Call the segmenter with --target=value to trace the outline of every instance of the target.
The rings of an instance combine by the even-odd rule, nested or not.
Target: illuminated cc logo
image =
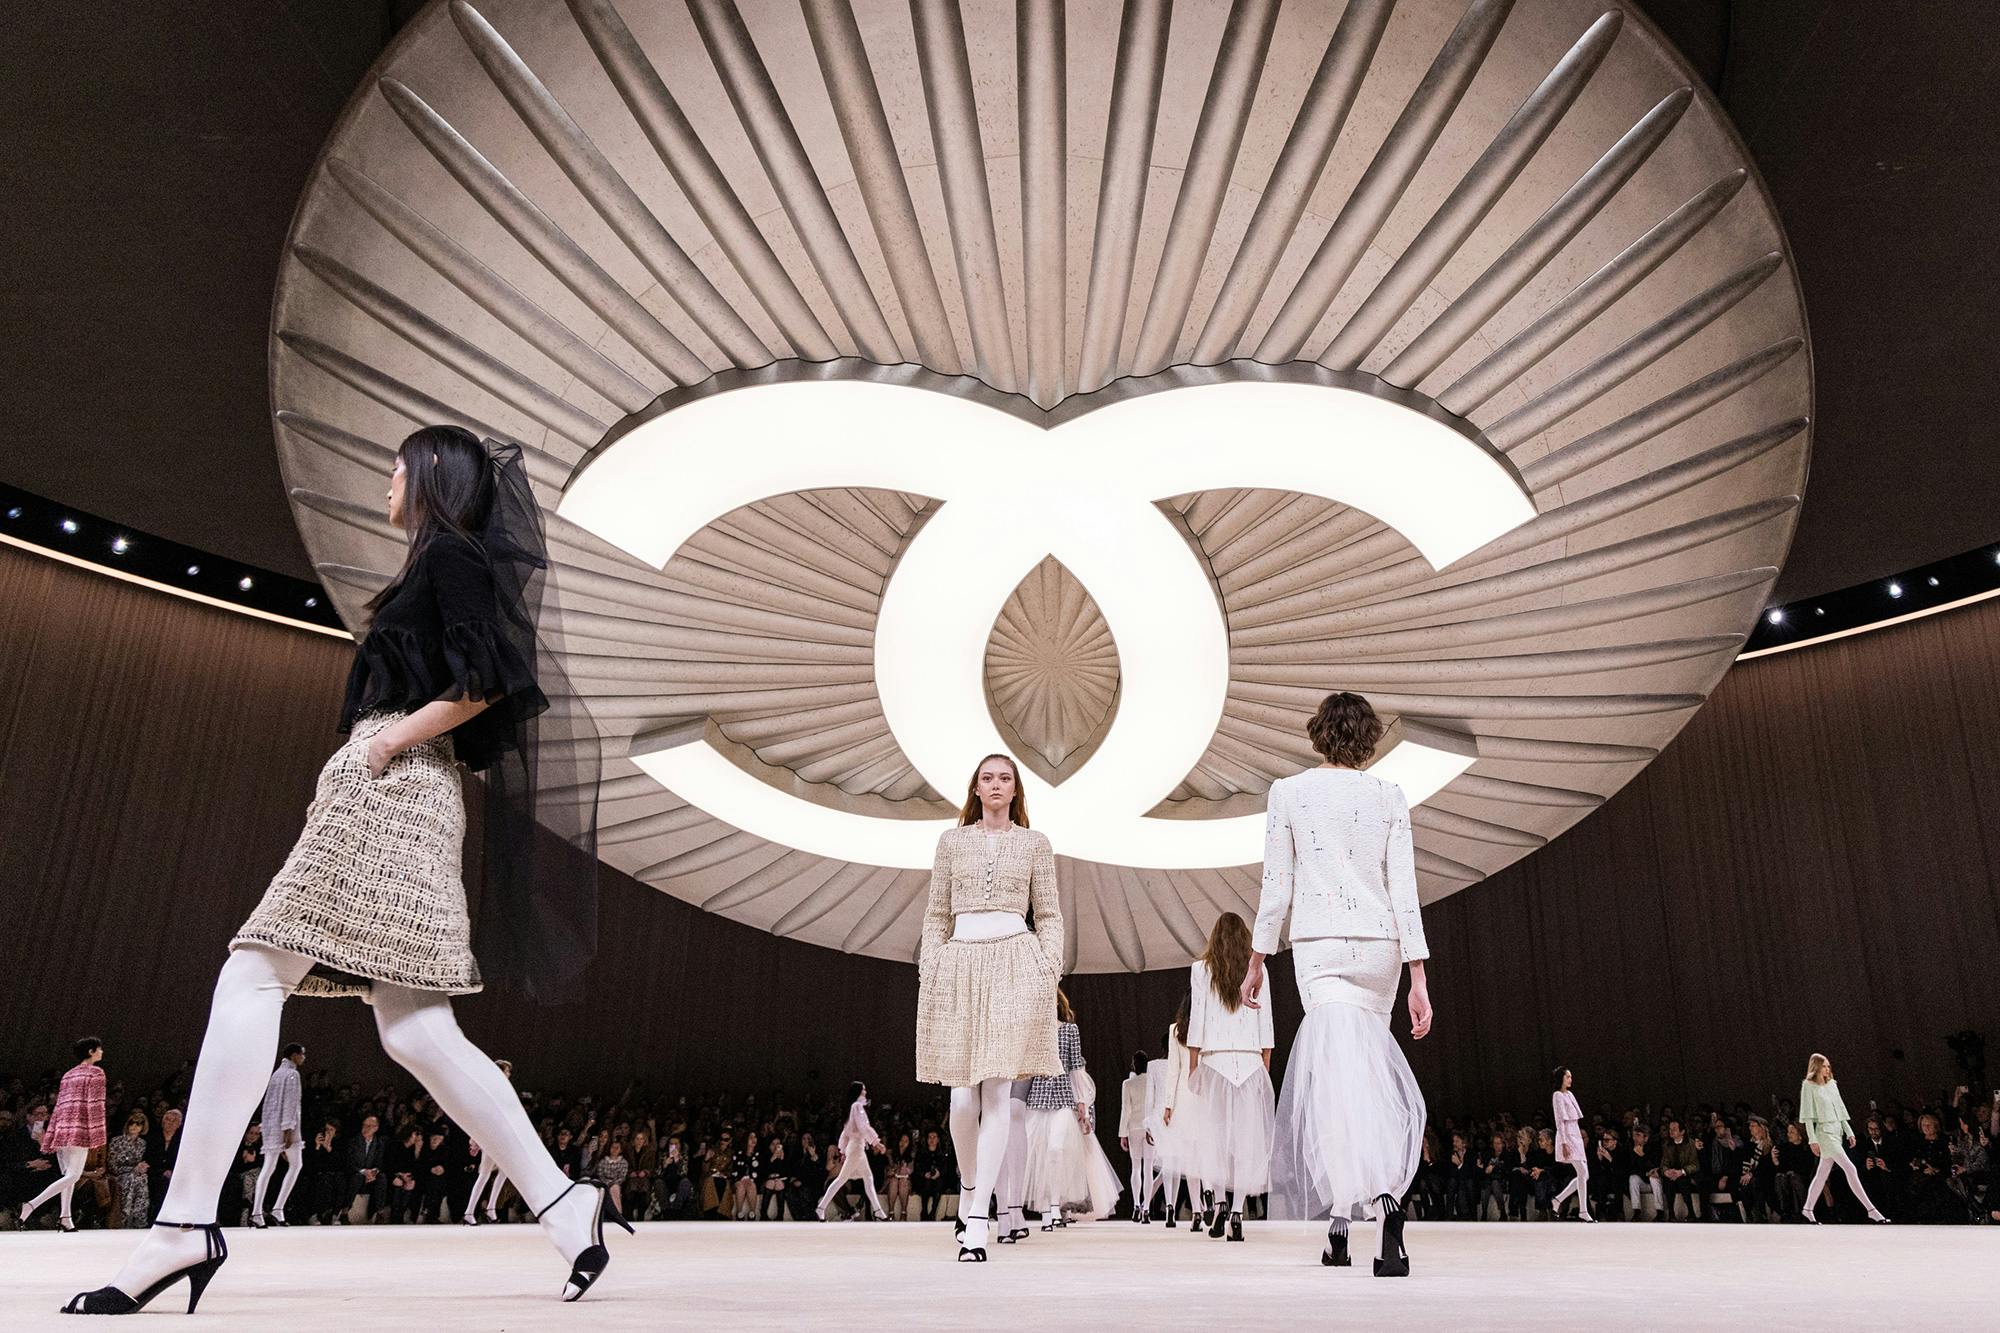
[[[1534,516],[1533,503],[1509,469],[1482,445],[1395,395],[1340,386],[1323,376],[1195,383],[1062,408],[1045,428],[1004,410],[997,395],[930,388],[858,378],[755,382],[698,398],[646,420],[600,449],[570,483],[558,512],[657,569],[706,524],[745,504],[794,491],[841,487],[896,489],[944,501],[908,542],[882,595],[874,642],[875,679],[890,730],[918,772],[940,793],[954,794],[977,756],[1006,748],[984,702],[983,665],[990,632],[1009,595],[1050,554],[1090,590],[1116,641],[1122,674],[1116,715],[1096,752],[1064,783],[1036,794],[1033,815],[1062,855],[1140,868],[1203,868],[1250,864],[1262,858],[1262,816],[1193,820],[1146,817],[1200,760],[1220,718],[1228,681],[1228,631],[1204,562],[1154,501],[1202,489],[1263,488],[1314,495],[1356,507],[1400,532],[1434,568],[1442,568]],[[943,821],[868,816],[807,801],[745,772],[691,726],[634,759],[656,779],[715,818],[773,842],[840,861],[928,869]],[[1374,766],[1418,804],[1466,769],[1471,757],[1404,739]],[[922,379],[903,367],[882,374]]]

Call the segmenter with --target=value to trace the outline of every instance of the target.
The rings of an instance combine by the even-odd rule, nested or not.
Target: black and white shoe
[[[1348,1233],[1334,1231],[1330,1225],[1327,1237],[1327,1243],[1320,1260],[1322,1266],[1333,1267],[1347,1267],[1352,1265]]]
[[[1408,1277],[1410,1269],[1409,1257],[1403,1242],[1404,1227],[1406,1216],[1401,1204],[1385,1194],[1378,1199],[1382,1206],[1380,1254],[1374,1262],[1373,1271],[1376,1277]]]
[[[628,1233],[635,1234],[633,1227],[621,1215],[605,1189],[600,1186],[588,1186],[599,1191],[599,1206],[591,1216],[589,1242],[572,1260],[572,1269],[560,1296],[564,1302],[573,1302],[581,1298],[594,1284],[608,1267],[610,1255],[603,1241],[603,1224],[608,1221],[625,1228]],[[573,1191],[586,1182],[574,1182],[548,1206],[534,1216],[540,1222]]]
[[[153,1226],[205,1232],[205,1258],[168,1273],[134,1296],[112,1285],[76,1295],[61,1309],[64,1314],[123,1315],[137,1313],[162,1292],[184,1278],[189,1282],[188,1314],[193,1314],[205,1289],[229,1255],[220,1226],[155,1222]]]

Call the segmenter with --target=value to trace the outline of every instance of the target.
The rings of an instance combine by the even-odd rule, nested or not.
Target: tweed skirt
[[[918,1081],[952,1087],[970,1087],[990,1078],[1014,1079],[1061,1073],[1057,1044],[1056,1005],[1058,970],[1045,956],[1034,934],[1026,932],[990,941],[946,941],[920,976],[916,1045],[916,1074]]]
[[[262,899],[230,945],[260,944],[313,959],[315,966],[296,992],[301,995],[332,996],[369,993],[371,981],[456,995],[477,992],[483,984],[471,948],[471,929],[462,877],[462,855],[466,821],[460,774],[448,734],[412,747],[396,757],[379,779],[369,776],[367,741],[402,714],[374,713],[357,721],[347,742],[324,764],[301,836]]]

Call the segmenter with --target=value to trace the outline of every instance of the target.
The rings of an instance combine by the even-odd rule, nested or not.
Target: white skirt
[[[1239,1085],[1204,1064],[1196,1070],[1193,1081],[1200,1088],[1206,1117],[1198,1142],[1199,1177],[1204,1188],[1235,1195],[1239,1209],[1243,1198],[1268,1192],[1275,1126],[1275,1099],[1269,1074],[1260,1067]]]
[[[1200,1180],[1203,1169],[1203,1145],[1205,1137],[1206,1105],[1196,1080],[1191,1078],[1182,1088],[1171,1122],[1154,1127],[1156,1161],[1163,1174],[1170,1178]]]
[[[1294,941],[1294,965],[1306,1013],[1290,1055],[1277,1111],[1271,1171],[1271,1217],[1288,1220],[1367,1216],[1378,1196],[1404,1197],[1420,1162],[1426,1114],[1424,1098],[1388,1024],[1402,970],[1400,944],[1394,940],[1335,938]]]
[[[1072,1107],[1052,1111],[1028,1110],[1024,1201],[1044,1215],[1064,1208],[1088,1221],[1110,1215],[1123,1191],[1123,1184],[1095,1134],[1085,1132]],[[1087,1105],[1094,1103],[1094,1086],[1083,1072],[1071,1074],[1078,1100]]]

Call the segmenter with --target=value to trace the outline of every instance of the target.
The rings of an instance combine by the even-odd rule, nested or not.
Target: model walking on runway
[[[1131,1072],[1121,1085],[1121,1104],[1118,1130],[1121,1148],[1129,1157],[1129,1183],[1133,1200],[1132,1221],[1142,1224],[1150,1222],[1150,1203],[1154,1185],[1153,1151],[1146,1129],[1149,1081],[1147,1071],[1150,1062],[1144,1051],[1135,1053],[1131,1066]]]
[[[508,1182],[495,1157],[481,1145],[479,1151],[479,1166],[471,1194],[464,1208],[462,1222],[466,1225],[480,1225],[479,1213],[481,1200],[485,1198],[485,1215],[488,1222],[498,1222],[497,1204]],[[511,1084],[512,1078],[512,1062],[496,1058],[494,1065]]]
[[[868,1150],[881,1147],[881,1141],[866,1113],[867,1098],[865,1085],[858,1081],[851,1084],[848,1111],[837,1141],[842,1162],[816,1205],[815,1214],[818,1220],[825,1221],[827,1208],[835,1196],[851,1182],[860,1181],[876,1221],[887,1220],[887,1214],[877,1194],[872,1167],[868,1159]]]
[[[1295,972],[1306,1014],[1289,1059],[1278,1111],[1273,1167],[1272,1217],[1331,1217],[1323,1265],[1348,1264],[1348,1221],[1372,1211],[1382,1220],[1376,1276],[1399,1277],[1409,1274],[1402,1201],[1419,1169],[1425,1121],[1425,1102],[1389,1024],[1404,966],[1409,966],[1411,1036],[1424,1038],[1433,1023],[1423,961],[1428,956],[1417,894],[1408,808],[1400,787],[1360,771],[1372,756],[1384,728],[1366,699],[1344,691],[1327,696],[1308,725],[1308,738],[1326,763],[1271,785],[1262,886],[1251,964],[1242,986],[1246,1004],[1257,1005],[1266,956],[1277,949],[1289,918]]]
[[[1560,1219],[1564,1202],[1573,1194],[1577,1199],[1579,1220],[1588,1223],[1594,1222],[1589,1205],[1589,1153],[1581,1128],[1581,1112],[1572,1091],[1573,1073],[1567,1066],[1558,1066],[1553,1073],[1552,1113],[1555,1124],[1555,1160],[1574,1167],[1575,1176],[1553,1199],[1550,1207],[1551,1215]]]
[[[50,1199],[60,1198],[59,1229],[65,1233],[77,1231],[72,1219],[72,1201],[76,1185],[83,1177],[90,1151],[107,1143],[105,1112],[105,1076],[100,1066],[104,1046],[97,1037],[80,1038],[72,1047],[80,1062],[65,1073],[60,1082],[56,1103],[39,1142],[40,1151],[55,1154],[59,1172],[58,1179],[19,1207],[18,1223],[24,1227],[35,1210]]]
[[[1192,1060],[1186,1043],[1191,1007],[1190,997],[1183,996],[1166,1036],[1167,1051],[1155,1110],[1149,1125],[1153,1132],[1167,1213],[1167,1228],[1177,1227],[1181,1189],[1185,1180],[1193,1230],[1200,1231],[1205,1224],[1204,1215],[1201,1151],[1204,1116],[1203,1100],[1192,1079]]]
[[[1009,1104],[1017,1080],[1061,1072],[1053,1014],[1065,945],[1053,850],[1046,835],[1030,830],[1018,769],[1006,754],[983,758],[973,773],[958,825],[942,834],[938,843],[919,952],[920,985],[916,1042],[916,1078],[951,1088],[950,1130],[961,1176],[959,1261],[985,1262],[989,1235],[988,1207],[999,1179],[1011,1121]],[[1032,910],[1032,930],[1023,915]]]
[[[1857,1142],[1827,1056],[1813,1053],[1802,1085],[1798,1105],[1798,1118],[1817,1163],[1802,1212],[1807,1223],[1818,1223],[1814,1212],[1832,1170],[1837,1165],[1872,1222],[1885,1223],[1889,1220],[1875,1207],[1864,1188],[1858,1172],[1845,1150]]]
[[[266,1226],[265,1200],[279,1160],[285,1161],[285,1171],[277,1198],[269,1212],[269,1224],[288,1226],[285,1215],[286,1203],[298,1179],[303,1160],[300,1069],[305,1061],[305,1047],[297,1042],[287,1044],[267,1083],[260,1119],[262,1163],[253,1193],[250,1225],[258,1230]]]
[[[1272,1017],[1261,987],[1245,988],[1252,934],[1241,916],[1224,912],[1211,929],[1205,953],[1190,965],[1192,1012],[1188,1041],[1195,1084],[1204,1102],[1207,1123],[1202,1136],[1203,1181],[1219,1202],[1208,1234],[1221,1238],[1227,1221],[1229,1241],[1244,1241],[1241,1213],[1245,1199],[1268,1191],[1276,1104],[1268,1071],[1274,1041]]]
[[[537,612],[549,590],[541,516],[516,445],[487,445],[455,425],[419,429],[400,445],[388,486],[388,520],[409,539],[403,567],[369,605],[373,622],[358,644],[339,725],[350,737],[324,766],[302,835],[251,917],[237,932],[217,983],[171,1183],[154,1225],[110,1285],[73,1298],[70,1313],[130,1313],[186,1278],[190,1312],[228,1255],[215,1210],[245,1124],[263,1097],[285,1002],[291,995],[366,995],[384,1047],[502,1165],[570,1271],[562,1299],[578,1298],[607,1268],[602,1221],[621,1221],[600,1189],[569,1182],[538,1138],[510,1084],[456,1025],[449,997],[482,989],[460,868],[466,817],[459,765],[486,773],[484,878],[479,950],[486,969],[540,998],[568,999],[594,946],[596,737],[585,712],[549,709],[549,692],[568,695],[547,655],[538,665]],[[573,843],[561,858],[538,854],[546,830]],[[565,788],[564,800],[536,802],[538,788]]]

